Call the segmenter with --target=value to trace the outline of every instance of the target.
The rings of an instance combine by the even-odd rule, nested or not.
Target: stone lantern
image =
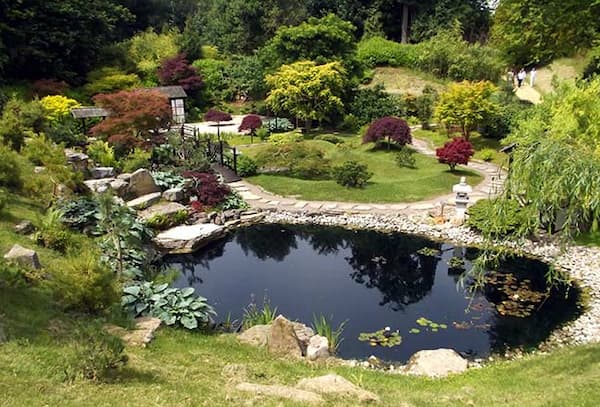
[[[455,199],[456,207],[455,211],[456,215],[456,220],[464,220],[467,207],[467,205],[469,202],[469,195],[472,191],[472,187],[466,183],[466,177],[460,177],[460,183],[453,185],[453,192],[457,194]]]

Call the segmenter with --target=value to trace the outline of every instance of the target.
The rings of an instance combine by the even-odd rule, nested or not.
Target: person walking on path
[[[523,82],[526,78],[526,72],[523,67],[517,74],[518,87],[520,88],[522,86]]]
[[[535,67],[533,67],[530,72],[530,86],[533,88],[535,81],[537,73]]]

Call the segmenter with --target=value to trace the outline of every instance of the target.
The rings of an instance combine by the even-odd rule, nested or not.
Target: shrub
[[[525,227],[527,230],[529,222],[526,208],[521,206],[516,200],[507,200],[503,201],[499,209],[496,205],[498,200],[480,200],[468,208],[467,213],[468,215],[466,223],[470,228],[488,235],[496,237],[502,237],[510,235],[518,229]]]
[[[87,150],[87,154],[94,162],[97,165],[108,167],[113,167],[117,165],[117,162],[115,157],[114,148],[106,142],[99,140],[89,143]]]
[[[449,165],[451,171],[454,171],[457,164],[467,165],[470,158],[473,156],[474,152],[473,148],[470,142],[461,137],[455,137],[452,141],[446,142],[444,146],[436,149],[436,155],[440,163],[447,164]]]
[[[53,96],[46,96],[41,99],[40,102],[44,110],[46,119],[52,122],[61,121],[66,118],[70,117],[70,112],[72,108],[76,108],[81,106],[79,102],[73,99],[60,95],[55,95]]]
[[[150,163],[151,152],[147,151],[142,148],[134,148],[133,152],[128,155],[122,163],[122,170],[127,173],[133,172],[138,169],[143,168],[148,168]]]
[[[215,109],[210,109],[205,113],[204,117],[204,121],[213,121],[219,123],[224,121],[228,121],[232,120],[232,116],[229,113],[220,111]]]
[[[250,206],[244,200],[241,195],[234,191],[232,191],[225,199],[220,206],[220,209],[224,211],[234,209],[245,209]]]
[[[357,50],[357,59],[369,67],[380,66],[395,66],[414,67],[416,63],[418,55],[418,50],[416,46],[407,44],[402,44],[379,37],[372,37],[368,39],[360,41]]]
[[[495,150],[488,148],[484,149],[479,152],[479,158],[484,161],[488,162],[493,160],[495,156]]]
[[[294,125],[289,119],[285,118],[274,118],[265,121],[264,126],[272,133],[276,133],[287,132],[294,129]]]
[[[23,185],[23,181],[21,177],[21,160],[19,154],[4,145],[0,143],[0,187],[5,187],[11,189],[18,189]]]
[[[62,144],[66,147],[83,146],[87,143],[87,136],[82,133],[77,127],[73,119],[69,119],[61,122],[54,122],[45,129],[46,136],[52,141],[58,144]]]
[[[170,58],[163,59],[161,65],[157,71],[158,78],[161,85],[178,85],[188,92],[192,92],[199,89],[202,85],[203,81],[197,70],[194,66],[190,65],[185,54],[181,53]]]
[[[51,95],[59,95],[64,94],[64,92],[68,90],[69,86],[66,82],[55,79],[41,79],[33,82],[32,87],[32,93],[39,98]]]
[[[89,73],[87,78],[88,82],[84,87],[85,92],[90,96],[105,93],[111,93],[123,90],[127,90],[139,87],[141,84],[140,78],[135,74],[128,74],[116,68],[105,67],[96,70]]]
[[[293,177],[304,179],[319,179],[328,178],[330,171],[329,160],[325,158],[324,153],[318,148],[303,142],[301,143],[292,143],[280,145],[269,145],[261,149],[255,158],[258,165],[264,169],[275,169],[276,171],[285,173]]]
[[[192,184],[190,188],[192,195],[196,197],[198,202],[210,207],[214,207],[221,203],[230,192],[231,192],[228,186],[221,183],[219,181],[215,175],[211,173],[191,171],[187,171],[182,174],[184,177],[192,180]]]
[[[159,318],[168,325],[178,325],[191,330],[207,324],[210,320],[210,316],[215,314],[213,308],[207,303],[205,298],[193,296],[195,291],[193,287],[182,288],[169,288],[167,284],[155,284],[151,282],[138,282],[123,289],[122,304],[127,311],[135,317],[149,315]]]
[[[175,173],[166,171],[152,171],[152,176],[157,186],[161,188],[164,191],[173,188],[183,188],[185,184],[185,178]]]
[[[361,164],[355,161],[345,161],[342,165],[334,167],[332,170],[332,178],[340,185],[351,188],[363,188],[374,173],[369,172],[367,165]]]
[[[239,176],[244,177],[249,177],[257,174],[258,170],[258,166],[255,160],[245,155],[240,155],[237,159],[237,172]]]
[[[328,142],[336,145],[341,144],[344,142],[341,138],[331,134],[324,134],[315,137],[314,140],[319,140]]]
[[[256,136],[262,141],[264,141],[268,139],[270,135],[270,133],[269,129],[265,127],[260,127],[256,132]]]
[[[54,291],[58,301],[66,310],[87,313],[100,313],[105,311],[118,301],[117,281],[113,272],[104,264],[98,261],[98,253],[78,253],[68,258],[65,265],[53,273],[52,283],[57,287]]]
[[[127,355],[124,354],[124,346],[121,339],[107,332],[104,327],[99,324],[95,324],[91,326],[81,326],[75,330],[75,338],[78,344],[77,351],[72,360],[70,360],[64,370],[66,375],[66,380],[71,381],[80,378],[96,381],[107,379],[117,370],[126,364],[128,360]]]
[[[411,131],[409,125],[405,120],[394,117],[384,117],[371,123],[371,124],[363,137],[363,143],[373,142],[378,144],[385,140],[386,140],[389,148],[392,142],[400,146],[403,146],[412,142]]]
[[[251,114],[244,117],[238,129],[239,132],[245,131],[249,131],[249,134],[253,137],[255,134],[257,129],[259,129],[263,124],[259,115]]]
[[[434,112],[434,107],[436,102],[438,98],[438,94],[436,90],[430,86],[426,85],[423,90],[422,94],[416,98],[415,103],[417,112],[416,113],[417,116],[423,129],[429,129],[429,124],[433,116]]]
[[[175,226],[183,224],[188,218],[188,214],[186,210],[180,210],[176,212],[168,215],[158,213],[154,215],[145,221],[146,226],[156,230],[165,230]]]
[[[98,203],[95,199],[88,197],[83,196],[68,200],[64,200],[57,202],[56,207],[61,213],[60,219],[62,223],[73,229],[83,232],[86,231],[91,232],[96,225],[98,210]]]
[[[348,131],[349,132],[354,133],[358,131],[361,125],[360,121],[354,114],[350,113],[350,114],[345,115],[342,123],[340,126],[340,130]]]
[[[7,193],[4,189],[0,188],[0,219],[8,203],[8,197]]]
[[[53,165],[66,165],[66,160],[64,150],[61,146],[57,145],[46,138],[42,133],[41,135],[30,138],[22,151],[22,153],[29,161],[38,166]]]
[[[397,98],[387,93],[382,85],[379,84],[372,88],[360,89],[355,92],[354,97],[349,107],[349,111],[357,118],[359,125],[367,124],[379,118],[387,116],[397,116],[401,113]]]
[[[44,119],[44,111],[40,102],[36,100],[28,102],[13,97],[6,102],[0,118],[0,143],[4,143],[13,149],[19,151],[24,143],[25,136],[32,133],[38,133],[43,129]]]
[[[416,168],[416,160],[414,156],[414,150],[404,147],[396,154],[395,159],[396,163],[399,167]]]
[[[61,222],[62,216],[62,212],[56,208],[51,208],[46,213],[39,221],[38,230],[34,235],[34,238],[37,244],[60,252],[65,253],[68,248],[73,248],[73,239],[71,235]]]
[[[272,134],[269,138],[269,143],[277,146],[281,146],[286,144],[295,143],[299,142],[303,140],[302,134],[295,132],[290,132],[288,133],[284,133]]]

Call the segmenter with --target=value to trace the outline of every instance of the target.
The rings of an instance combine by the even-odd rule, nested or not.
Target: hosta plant
[[[191,330],[207,324],[215,313],[213,309],[207,302],[206,298],[194,295],[195,289],[191,287],[181,289],[170,287],[166,284],[160,284],[144,281],[125,287],[123,291],[122,304],[125,309],[134,316],[152,316],[160,319],[168,326],[178,325]]]

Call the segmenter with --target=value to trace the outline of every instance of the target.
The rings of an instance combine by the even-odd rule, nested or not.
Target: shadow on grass
[[[146,371],[131,367],[127,366],[123,366],[119,371],[114,373],[106,382],[106,384],[111,385],[116,385],[124,383],[128,383],[135,384],[133,383],[144,384],[157,384],[166,383],[166,381],[159,375],[149,371]]]

